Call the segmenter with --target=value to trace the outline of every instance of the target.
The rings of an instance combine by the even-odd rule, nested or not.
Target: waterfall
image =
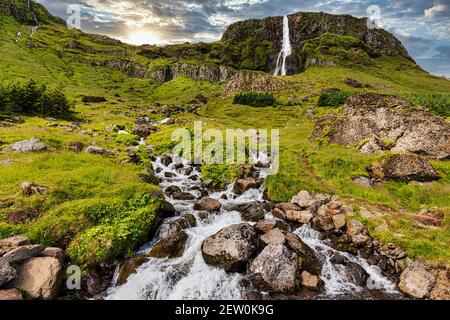
[[[287,16],[286,14],[283,18],[283,38],[282,47],[277,60],[276,68],[274,73],[274,77],[280,75],[285,76],[287,72],[286,71],[286,59],[292,52],[292,48],[290,42],[290,38],[289,21]]]

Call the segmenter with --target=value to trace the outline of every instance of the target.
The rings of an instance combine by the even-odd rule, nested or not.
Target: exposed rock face
[[[184,253],[188,236],[183,230],[179,232],[168,236],[162,239],[157,243],[155,244],[148,255],[149,257],[164,258],[174,258],[181,257]]]
[[[17,274],[15,269],[11,267],[7,259],[0,257],[0,287],[1,287],[9,282],[15,278]]]
[[[399,154],[388,158],[379,165],[375,164],[367,168],[372,175],[374,179],[398,180],[405,181],[416,181],[425,182],[434,181],[440,179],[439,175],[430,163],[425,159],[415,155]]]
[[[292,56],[288,58],[288,74],[294,73],[303,67],[301,59],[305,42],[329,33],[354,37],[361,48],[370,47],[370,49],[366,49],[370,54],[375,56],[384,54],[393,56],[400,55],[412,61],[401,42],[388,32],[383,29],[372,29],[368,28],[366,18],[360,19],[347,15],[334,15],[322,13],[304,13],[300,12],[288,16],[290,32],[290,40],[293,50]],[[228,27],[221,40],[227,43],[238,44],[250,39],[256,39],[260,42],[264,41],[272,43],[272,51],[265,67],[262,71],[271,72],[275,69],[277,55],[281,49],[283,34],[283,17],[271,17],[260,20],[250,20],[237,22]]]
[[[291,88],[293,89],[295,87],[289,82],[263,73],[257,72],[241,71],[230,78],[228,85],[225,91],[228,94],[232,94],[236,92],[248,91],[259,92],[270,92],[279,91]]]
[[[23,153],[36,152],[40,152],[48,150],[46,144],[34,137],[29,140],[28,140],[17,142],[8,147],[3,150],[6,151],[13,151]]]
[[[205,240],[202,245],[202,252],[204,260],[207,264],[221,267],[230,272],[240,272],[244,270],[246,264],[256,251],[256,243],[257,237],[255,228],[248,224],[239,224],[227,227],[223,229],[216,234],[206,239]]]
[[[398,285],[399,289],[404,293],[410,296],[417,298],[425,298],[430,292],[436,282],[435,276],[427,270],[420,263],[416,263],[412,265],[407,267],[400,277],[400,281]]]
[[[414,108],[409,102],[401,98],[394,96],[375,94],[364,94],[350,98],[338,117],[328,115],[318,122],[312,137],[313,139],[324,135],[325,129],[328,128],[328,136],[330,142],[347,146],[354,146],[361,145],[360,152],[369,153],[385,150],[390,150],[396,152],[409,152],[436,159],[450,159],[450,125],[444,120],[426,111]]]
[[[267,290],[273,292],[289,292],[295,290],[295,284],[298,267],[298,263],[297,254],[291,251],[285,246],[281,244],[274,245],[270,244],[264,248],[264,250],[251,262],[249,270],[250,276],[255,287],[261,290]]]
[[[31,298],[37,299],[50,300],[56,298],[58,293],[60,284],[62,279],[62,269],[58,260],[51,257],[37,257],[26,262],[18,268],[18,276],[11,282],[11,286],[26,292],[30,295]]]

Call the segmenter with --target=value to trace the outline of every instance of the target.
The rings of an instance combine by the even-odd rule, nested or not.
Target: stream
[[[196,200],[177,200],[166,196],[166,200],[170,202],[175,208],[178,216],[185,214],[193,214],[197,221],[197,226],[185,230],[189,237],[186,244],[186,248],[181,258],[169,259],[152,258],[138,268],[136,273],[132,274],[126,283],[117,287],[114,279],[105,299],[112,300],[235,300],[245,299],[245,292],[253,289],[240,286],[245,275],[237,273],[228,273],[221,269],[207,265],[203,259],[201,249],[202,242],[208,237],[216,233],[225,227],[235,224],[243,223],[240,213],[229,209],[237,204],[253,202],[265,202],[263,198],[264,187],[249,190],[240,197],[233,193],[233,183],[225,191],[217,192],[210,192],[210,197],[219,200],[222,205],[219,213],[210,215],[205,219],[199,216],[199,212],[193,209]],[[308,299],[350,299],[381,298],[386,299],[398,297],[395,284],[382,275],[378,267],[371,266],[362,258],[346,253],[337,251],[330,246],[327,240],[321,240],[321,234],[312,229],[309,225],[305,225],[293,232],[311,247],[316,255],[323,263],[321,278],[325,283],[325,292],[315,294]],[[186,160],[178,159],[166,167],[158,157],[153,163],[154,170],[161,180],[160,187],[164,189],[173,186],[179,187],[182,191],[190,193],[200,199],[201,179],[201,173],[198,168],[189,165]],[[334,264],[331,257],[337,252],[348,260],[361,266],[370,276],[371,283],[376,290],[371,290],[366,286],[359,286],[350,281],[345,265]],[[146,255],[161,236],[157,233],[154,240],[137,250],[136,255]],[[258,169],[259,178],[266,179],[266,169]],[[266,212],[266,218],[274,218],[270,212]],[[164,221],[165,223],[178,218],[174,217]],[[180,161],[184,166],[175,164]],[[260,157],[263,161],[268,157]],[[371,292],[377,292],[376,297]]]

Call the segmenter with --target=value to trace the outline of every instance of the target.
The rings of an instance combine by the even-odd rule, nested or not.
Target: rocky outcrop
[[[57,297],[62,278],[62,268],[60,263],[57,259],[50,257],[37,257],[26,262],[17,269],[17,276],[10,284],[11,287],[17,288],[27,293],[31,298],[36,299],[50,300]]]
[[[210,265],[222,267],[227,271],[234,272],[243,272],[247,263],[256,251],[256,245],[257,235],[254,227],[248,224],[239,224],[227,227],[221,230],[216,234],[204,240],[202,247],[202,252],[205,262]]]
[[[272,92],[295,88],[293,84],[285,80],[278,78],[259,72],[244,71],[240,71],[240,72],[231,77],[225,90],[225,94],[232,94],[238,92],[248,91],[259,92]]]
[[[282,244],[270,244],[251,262],[249,269],[249,274],[254,286],[260,290],[266,290],[272,292],[287,292],[294,291],[296,283],[296,279],[298,267],[298,262],[297,255]]]
[[[45,143],[34,137],[29,140],[21,141],[15,143],[8,147],[3,149],[5,151],[13,151],[23,153],[35,152],[39,152],[46,151],[47,147]]]
[[[412,297],[417,298],[423,298],[427,297],[430,292],[433,288],[436,282],[435,276],[430,272],[420,263],[416,263],[412,265],[407,267],[403,272],[400,277],[400,281],[398,285],[399,289],[404,293]]]
[[[370,174],[372,179],[379,180],[388,180],[413,181],[428,182],[438,180],[441,178],[431,164],[425,159],[416,155],[404,154],[397,154],[399,155],[394,155],[385,160],[381,163],[377,163],[373,164],[367,168]]]
[[[378,151],[390,150],[394,152],[408,152],[435,159],[450,159],[450,125],[445,120],[426,111],[416,108],[406,100],[395,96],[375,94],[364,94],[350,98],[338,116],[328,115],[318,122],[312,138],[326,137],[333,143],[349,146],[358,146],[361,153],[372,153]]]

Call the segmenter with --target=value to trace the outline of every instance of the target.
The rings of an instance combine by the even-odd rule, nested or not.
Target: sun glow
[[[123,42],[136,45],[151,44],[161,44],[162,41],[159,34],[157,32],[150,30],[137,30],[131,32],[120,40],[124,41]]]

